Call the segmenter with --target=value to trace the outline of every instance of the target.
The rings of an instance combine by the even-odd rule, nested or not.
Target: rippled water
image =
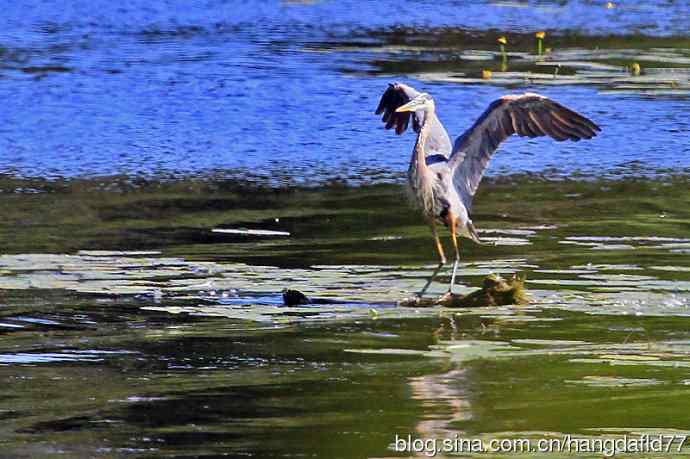
[[[641,5],[587,1],[367,2],[178,2],[34,2],[6,5],[0,19],[0,206],[0,376],[4,389],[0,402],[1,457],[38,458],[401,457],[392,447],[396,435],[429,438],[543,438],[569,434],[591,438],[660,433],[686,435],[690,421],[690,261],[687,122],[690,66],[687,2],[657,1]],[[496,157],[476,199],[473,219],[488,247],[463,242],[459,292],[470,292],[490,273],[526,275],[531,304],[458,310],[396,306],[422,286],[436,263],[429,231],[404,201],[401,183],[414,139],[385,132],[372,112],[387,81],[402,80],[433,93],[450,133],[459,133],[496,97],[508,91],[539,90],[592,117],[604,130],[595,140],[574,145],[512,138]],[[281,290],[296,287],[320,303],[296,307],[282,307]],[[533,32],[545,29],[547,53],[536,57]],[[504,64],[495,43],[498,36],[508,36],[508,59]],[[442,293],[450,276],[444,270],[430,292]],[[687,456],[688,448],[667,457]]]
[[[551,175],[632,175],[687,171],[690,150],[680,134],[688,130],[687,103],[689,58],[686,32],[690,9],[685,2],[651,2],[646,6],[622,4],[608,10],[603,2],[379,2],[367,6],[367,14],[360,14],[354,2],[242,2],[211,1],[195,6],[173,1],[127,3],[127,7],[108,2],[73,2],[63,8],[40,2],[7,5],[0,30],[0,95],[5,102],[0,130],[0,170],[23,176],[64,177],[122,174],[135,175],[216,175],[249,178],[260,182],[318,184],[334,178],[352,183],[385,182],[402,178],[412,139],[387,135],[371,114],[386,83],[397,78],[433,93],[451,134],[458,135],[496,98],[508,90],[539,90],[594,118],[606,134],[589,143],[558,146],[547,140],[511,140],[496,159],[490,174],[529,172]],[[475,83],[482,68],[498,69],[496,37],[504,32],[510,38],[509,74],[494,73],[492,84]],[[539,66],[524,53],[535,53],[534,30],[546,30],[551,56]],[[549,79],[525,78],[525,72],[552,76],[557,65],[564,84],[554,88]],[[619,79],[615,92],[606,92],[587,81]],[[639,61],[644,74],[629,81],[625,67]],[[644,95],[651,90],[672,95],[651,100]]]

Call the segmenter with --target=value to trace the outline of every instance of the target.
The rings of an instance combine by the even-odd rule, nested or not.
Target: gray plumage
[[[591,139],[601,130],[594,122],[579,114],[544,96],[532,93],[505,96],[493,102],[471,127],[451,144],[448,134],[436,115],[434,99],[428,94],[419,92],[407,85],[394,82],[382,95],[375,114],[383,114],[382,120],[386,129],[395,128],[396,134],[402,134],[412,120],[412,129],[418,134],[408,172],[408,183],[410,190],[432,229],[442,263],[445,264],[445,256],[436,232],[435,223],[440,222],[450,228],[456,250],[456,257],[450,291],[452,289],[458,257],[456,232],[479,243],[470,215],[472,200],[492,156],[503,141],[513,134],[524,137],[548,136],[557,141]]]

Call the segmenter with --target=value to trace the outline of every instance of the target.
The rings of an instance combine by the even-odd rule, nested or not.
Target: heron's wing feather
[[[396,112],[396,109],[405,104],[420,94],[420,93],[410,86],[398,83],[391,83],[381,97],[380,101],[375,113],[378,115],[383,114],[382,120],[385,124],[385,128],[388,129],[395,127],[396,134],[401,135],[407,128],[411,116],[414,116],[413,121],[413,128],[415,132],[419,132],[420,121],[418,117],[423,116],[422,112],[412,114],[412,112]]]
[[[546,97],[531,93],[505,96],[493,102],[472,127],[456,139],[449,162],[449,166],[453,172],[453,183],[467,209],[471,208],[472,200],[490,160],[500,143],[513,134],[524,137],[548,136],[557,141],[591,139],[601,130],[596,124],[587,118]]]
[[[396,112],[397,108],[405,104],[420,94],[417,90],[407,85],[399,83],[391,83],[383,94],[375,113],[378,115],[383,114],[382,119],[385,124],[386,129],[395,128],[396,134],[401,135],[407,128],[412,117],[412,129],[418,133],[424,121],[424,111],[410,112]],[[430,124],[430,131],[425,143],[427,152],[432,153],[438,153],[447,156],[451,153],[451,142],[446,130],[434,114],[428,121]]]

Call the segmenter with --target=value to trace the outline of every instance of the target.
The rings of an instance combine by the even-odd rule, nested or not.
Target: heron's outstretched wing
[[[409,124],[410,118],[412,118],[412,127],[415,132],[419,132],[423,124],[425,115],[422,110],[415,112],[396,112],[397,108],[405,104],[420,94],[420,93],[413,88],[407,85],[399,83],[391,83],[383,94],[375,113],[378,115],[383,114],[382,120],[385,124],[385,128],[388,129],[395,127],[396,134],[400,135],[406,130]],[[427,153],[438,153],[447,156],[451,153],[451,142],[446,130],[436,116],[432,115],[431,119],[427,120],[430,124],[430,131],[425,143]]]
[[[532,93],[505,96],[493,102],[469,130],[456,139],[449,162],[449,166],[453,172],[453,183],[467,209],[471,208],[472,200],[491,157],[501,142],[513,134],[530,137],[548,136],[557,141],[591,139],[601,130],[594,122],[579,114],[544,96]]]

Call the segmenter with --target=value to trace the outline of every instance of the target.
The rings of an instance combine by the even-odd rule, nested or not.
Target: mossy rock
[[[522,305],[530,303],[525,287],[525,276],[519,277],[516,275],[507,280],[495,274],[491,274],[484,278],[482,284],[482,288],[474,291],[467,295],[463,295],[447,293],[437,298],[410,298],[399,302],[399,306],[408,307],[423,307],[442,306],[450,308],[465,308],[510,305]]]

